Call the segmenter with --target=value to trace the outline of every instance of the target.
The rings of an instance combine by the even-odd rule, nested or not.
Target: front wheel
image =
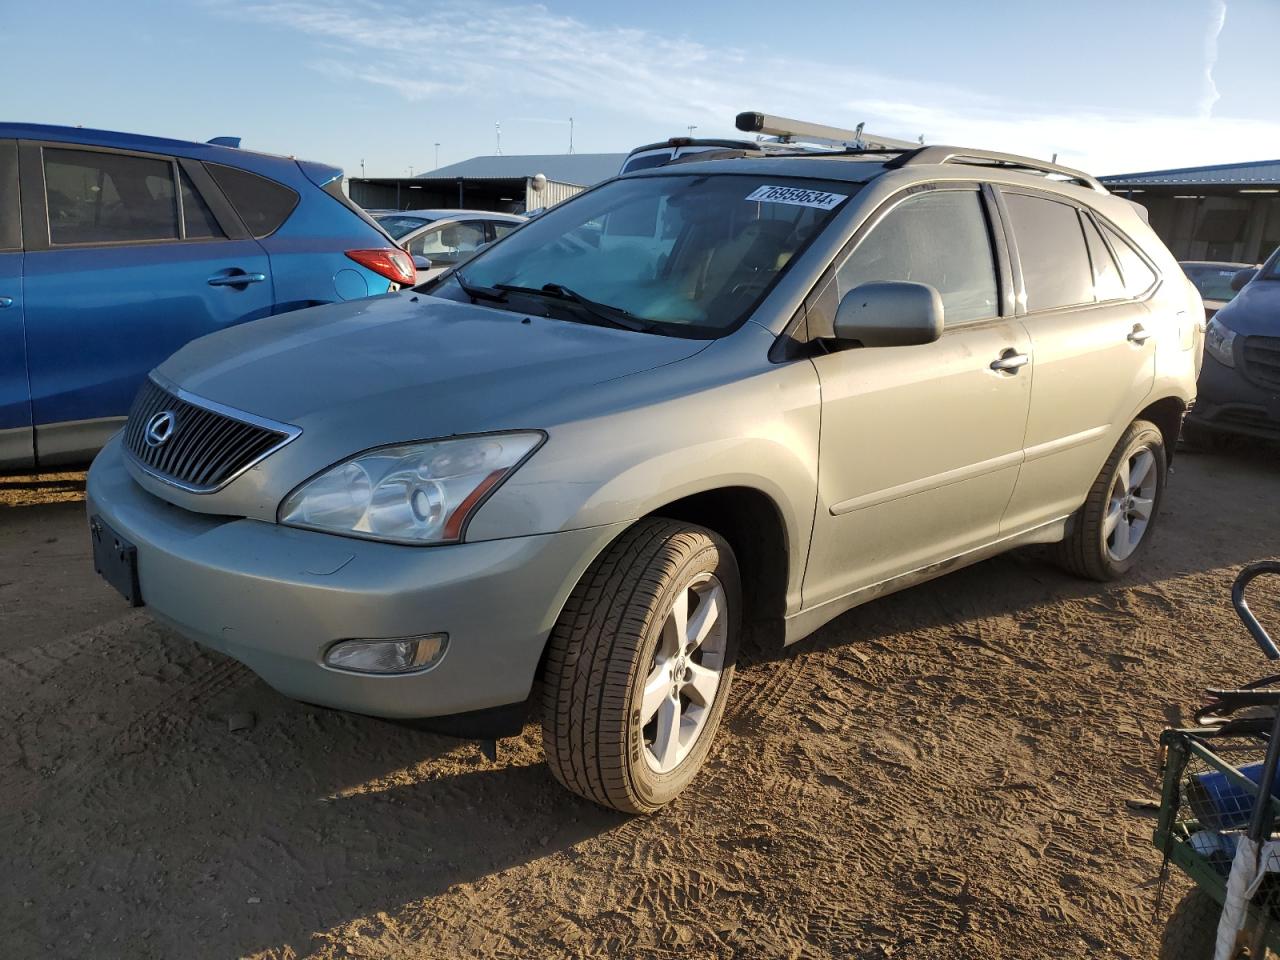
[[[721,538],[703,527],[654,517],[639,522],[612,543],[590,567],[572,593],[550,637],[544,674],[543,743],[549,766],[563,786],[599,804],[628,813],[651,813],[674,798],[694,778],[710,750],[728,695],[737,648],[741,608],[739,574],[733,552]]]
[[[1071,532],[1057,548],[1057,558],[1062,565],[1077,575],[1101,581],[1115,580],[1129,571],[1149,544],[1164,491],[1167,474],[1167,456],[1162,432],[1152,423],[1139,420],[1130,425],[1107,460],[1091,488],[1084,504],[1075,516]]]

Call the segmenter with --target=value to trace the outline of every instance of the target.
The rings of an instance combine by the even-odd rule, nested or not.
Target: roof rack
[[[1097,178],[1080,170],[1019,155],[985,150],[935,145],[922,147],[903,153],[885,165],[890,169],[922,164],[939,165],[951,163],[1006,167],[1056,175],[1101,193],[1109,193]]]

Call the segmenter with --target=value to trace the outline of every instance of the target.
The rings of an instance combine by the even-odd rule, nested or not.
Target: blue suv
[[[381,294],[415,282],[413,260],[341,192],[342,170],[331,166],[244,151],[229,137],[205,144],[76,128],[0,123],[0,469],[40,468],[87,460],[121,424],[147,372],[188,341],[238,323],[314,305]]]

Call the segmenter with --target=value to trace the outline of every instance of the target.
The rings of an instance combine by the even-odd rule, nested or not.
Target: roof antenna
[[[1058,152],[1053,152],[1051,162],[1056,164],[1057,162],[1058,156]]]

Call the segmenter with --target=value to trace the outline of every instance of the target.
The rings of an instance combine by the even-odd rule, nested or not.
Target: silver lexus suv
[[[619,811],[653,812],[689,783],[711,750],[744,634],[791,644],[857,604],[1022,544],[1051,543],[1070,572],[1104,581],[1126,573],[1150,543],[1180,422],[1195,393],[1204,315],[1199,296],[1131,202],[1109,195],[1090,175],[1011,155],[933,146],[893,152],[853,151],[679,163],[616,178],[555,207],[455,270],[413,290],[263,319],[192,342],[153,371],[124,429],[97,458],[88,477],[88,508],[97,569],[131,601],[187,637],[242,661],[280,692],[303,701],[487,738],[519,732],[531,708],[540,719],[548,763],[567,788]]]

